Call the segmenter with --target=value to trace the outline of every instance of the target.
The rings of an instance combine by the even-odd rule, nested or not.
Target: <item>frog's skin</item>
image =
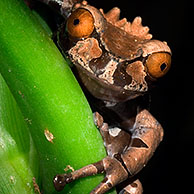
[[[102,9],[99,10],[94,7],[89,5],[86,1],[66,0],[62,1],[58,0],[41,0],[45,3],[57,9],[65,17],[66,21],[59,30],[57,37],[59,46],[63,52],[75,65],[82,83],[89,92],[95,97],[100,115],[97,111],[94,115],[95,123],[99,129],[104,141],[108,156],[97,162],[84,167],[68,174],[62,174],[54,176],[54,185],[57,191],[62,190],[65,185],[79,178],[94,175],[98,173],[105,173],[106,175],[103,181],[95,188],[91,192],[91,194],[101,194],[106,192],[113,187],[138,173],[146,164],[153,154],[163,137],[163,129],[156,119],[145,109],[140,106],[139,102],[144,94],[149,91],[151,84],[161,77],[166,74],[170,67],[171,59],[171,51],[166,42],[162,42],[157,40],[153,40],[148,27],[143,27],[141,23],[141,17],[136,17],[131,24],[125,19],[119,19],[120,12],[119,8],[114,8],[105,14]],[[130,184],[121,190],[120,193],[125,193],[142,194],[142,189],[141,183],[137,180],[131,179]],[[105,123],[103,118],[107,119]]]

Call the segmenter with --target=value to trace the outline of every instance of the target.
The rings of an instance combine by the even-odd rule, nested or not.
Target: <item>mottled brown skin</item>
[[[131,178],[141,170],[147,163],[162,140],[163,136],[163,129],[156,119],[145,109],[143,98],[142,96],[149,91],[152,82],[165,75],[170,68],[171,58],[171,52],[166,42],[151,39],[153,35],[149,34],[149,28],[142,26],[141,17],[136,17],[131,24],[126,18],[119,20],[120,12],[119,8],[114,8],[105,14],[102,9],[99,10],[92,6],[88,5],[86,1],[78,2],[71,0],[41,0],[50,5],[57,5],[58,11],[68,20],[61,27],[57,36],[58,44],[62,51],[73,63],[76,67],[79,77],[82,83],[92,96],[89,100],[92,108],[95,112],[94,116],[94,120],[101,133],[107,152],[107,157],[99,161],[67,174],[60,174],[55,176],[53,181],[56,190],[61,191],[65,185],[73,181],[82,177],[94,175],[100,173],[105,173],[106,175],[103,181],[95,188],[91,192],[91,194],[103,194],[113,187],[127,179],[131,179],[130,183],[120,191],[120,194],[141,194],[143,190],[140,182]]]
[[[78,4],[67,21],[68,25],[64,24],[61,28],[58,35],[58,44],[64,53],[68,56],[75,65],[83,83],[92,95],[102,100],[116,102],[126,101],[134,98],[147,92],[149,88],[149,84],[145,79],[152,80],[161,77],[170,69],[170,59],[171,51],[165,42],[151,39],[152,35],[148,33],[149,29],[150,28],[142,26],[140,17],[135,18],[133,22],[131,23],[124,20],[119,20],[119,16],[120,12],[118,8],[114,8],[105,15],[102,10],[100,11],[93,7],[86,4]],[[90,26],[85,28],[88,30],[87,38],[82,38],[82,33],[80,30],[80,38],[71,35],[72,28],[68,29],[69,24],[69,20],[73,22],[79,20],[79,17],[74,17],[74,13],[78,10],[84,10],[92,15],[94,20],[94,29],[92,33],[90,33]],[[158,60],[162,59],[161,63],[154,62],[151,60],[152,56],[157,54],[161,56],[165,55],[167,57],[158,57]],[[80,23],[75,25],[74,31],[80,25],[80,28],[85,27],[81,25],[82,18],[80,16]],[[156,71],[162,69],[160,73]],[[159,66],[163,64],[162,68]]]

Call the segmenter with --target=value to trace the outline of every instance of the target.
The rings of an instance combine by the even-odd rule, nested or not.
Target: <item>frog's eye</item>
[[[76,10],[75,10],[70,16],[67,21],[67,30],[69,34],[73,37],[80,38],[85,38],[87,37],[93,32],[94,28],[94,19],[91,13],[85,9],[81,8]]]
[[[162,52],[160,53],[154,53],[149,56],[148,57],[146,61],[146,64],[147,70],[150,76],[154,78],[159,78],[163,76],[167,73],[170,68],[171,64],[171,55],[167,53],[162,53]]]

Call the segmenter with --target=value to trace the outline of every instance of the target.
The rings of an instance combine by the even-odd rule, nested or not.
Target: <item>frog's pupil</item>
[[[160,67],[161,71],[164,71],[167,65],[164,63],[162,63]]]
[[[74,25],[78,25],[80,21],[79,19],[74,19],[73,23]]]

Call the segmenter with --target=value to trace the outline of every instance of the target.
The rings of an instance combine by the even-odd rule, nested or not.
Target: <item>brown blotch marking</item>
[[[111,188],[112,188],[112,184],[109,182],[107,182],[108,187]]]
[[[131,186],[137,188],[138,187],[137,183],[133,182],[132,184],[131,182]]]
[[[102,183],[106,183],[110,189],[111,187],[112,189],[112,184],[109,182],[107,177],[105,177],[102,182]]]
[[[113,52],[115,56],[120,57],[126,59],[126,58],[130,60],[140,56],[141,52],[140,54],[138,51],[141,45],[139,45],[139,41],[139,40],[138,37],[132,36],[119,28],[115,26],[110,23],[107,23],[103,35],[102,33],[102,38],[106,45],[105,46],[112,54]],[[134,41],[137,40],[138,40],[138,41]]]
[[[138,138],[133,138],[135,139],[132,139],[131,147],[133,147],[142,148],[140,147],[148,148],[148,147],[142,140]]]
[[[105,70],[105,68],[108,63],[111,59],[111,58],[108,53],[109,52],[102,52],[102,55],[99,57],[91,60],[89,64],[89,66],[93,72],[97,75],[98,75],[102,74]]]
[[[106,183],[108,180],[108,178],[106,176],[102,181],[102,183]]]
[[[116,70],[115,71],[113,75],[114,80],[114,84],[119,86],[124,87],[125,85],[129,85],[131,83],[132,79],[131,75],[129,75],[126,71],[126,63],[128,62],[121,62],[123,63],[119,63]]]
[[[103,173],[104,171],[103,161],[102,160],[100,161],[92,164],[96,167],[97,170],[97,173]]]

